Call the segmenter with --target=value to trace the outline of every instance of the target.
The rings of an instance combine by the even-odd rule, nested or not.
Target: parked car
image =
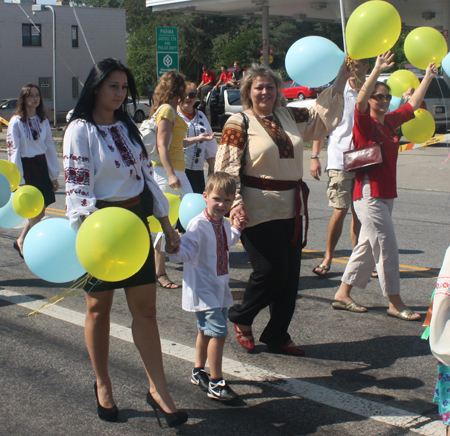
[[[204,111],[213,130],[216,131],[221,131],[229,117],[235,113],[243,111],[243,108],[240,96],[240,89],[224,89],[224,103],[219,103],[219,93],[213,91],[209,92],[205,100],[206,106]]]
[[[431,114],[435,120],[436,128],[436,132],[447,132],[450,128],[450,88],[449,86],[443,77],[437,77],[431,82],[424,99],[425,107]],[[380,81],[386,82],[389,78],[391,74],[380,75]],[[419,80],[422,81],[423,76],[418,75]]]
[[[5,120],[9,121],[11,117],[12,117],[16,110],[17,100],[19,99],[15,98],[12,98],[8,99],[0,99],[0,117],[4,118]]]
[[[128,98],[127,109],[130,114],[133,118],[136,123],[141,123],[144,119],[149,118],[151,106],[146,102],[138,102],[136,105],[136,109],[133,114],[134,107],[131,98]],[[69,122],[73,112],[73,108],[66,114],[66,121]]]
[[[214,131],[222,131],[225,124],[229,117],[235,113],[241,112],[244,110],[242,104],[240,96],[240,89],[226,89],[224,92],[224,103],[220,104],[218,100],[218,95],[212,92],[208,93],[205,102],[206,102],[205,113],[211,126]],[[311,100],[298,100],[288,103],[287,106],[292,107],[308,107],[315,104],[315,100],[309,99]]]
[[[322,87],[313,88],[309,88],[305,86],[302,86],[293,81],[288,81],[290,82],[286,82],[283,91],[285,98],[289,100],[292,99],[304,100],[306,98],[317,98],[317,97],[323,89]]]

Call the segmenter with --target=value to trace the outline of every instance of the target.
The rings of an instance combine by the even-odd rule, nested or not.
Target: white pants
[[[354,202],[354,209],[361,223],[361,228],[357,245],[353,251],[341,280],[349,285],[364,289],[367,284],[376,265],[379,278],[379,282],[384,296],[400,294],[399,260],[398,249],[392,218],[392,213],[394,200],[371,197],[369,181],[365,179],[362,190],[363,197]]]
[[[176,195],[180,195],[181,200],[185,194],[193,193],[193,191],[189,181],[184,171],[180,171],[174,170],[175,175],[178,177],[181,183],[181,190],[176,190],[170,187],[168,183],[168,175],[163,167],[155,166],[154,169],[154,178],[157,183],[162,191]]]

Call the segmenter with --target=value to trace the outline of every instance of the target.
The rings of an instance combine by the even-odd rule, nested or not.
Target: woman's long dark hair
[[[117,120],[121,121],[127,126],[131,139],[140,145],[143,151],[145,156],[148,156],[139,131],[128,112],[126,106],[129,95],[132,100],[134,108],[136,110],[136,102],[138,98],[137,90],[135,81],[131,71],[118,60],[111,58],[107,58],[95,64],[91,70],[86,81],[76,106],[70,119],[71,122],[77,119],[83,119],[93,124],[98,128],[93,118],[93,111],[95,104],[95,92],[101,85],[108,75],[115,71],[121,71],[126,74],[128,83],[128,90],[127,95],[119,109],[115,110],[114,114]]]
[[[25,99],[30,95],[32,87],[38,90],[40,98],[40,102],[36,109],[36,113],[40,119],[42,123],[47,117],[45,111],[45,107],[42,98],[42,93],[40,87],[37,85],[32,83],[28,83],[21,89],[17,103],[17,107],[15,115],[19,115],[22,122],[27,122],[26,106]]]

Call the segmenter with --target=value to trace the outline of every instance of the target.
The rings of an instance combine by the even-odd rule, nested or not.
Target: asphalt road
[[[247,354],[230,334],[226,344],[224,368],[227,377],[242,399],[242,403],[231,407],[212,401],[200,390],[189,383],[196,335],[195,316],[181,311],[181,291],[158,290],[158,315],[166,372],[170,389],[179,408],[189,413],[189,422],[177,429],[160,430],[153,412],[145,402],[146,378],[137,352],[130,338],[130,317],[122,290],[116,293],[112,314],[110,366],[116,401],[120,410],[120,423],[104,423],[96,417],[93,388],[94,376],[84,342],[83,329],[84,297],[70,298],[34,317],[27,316],[31,309],[64,290],[63,286],[44,282],[31,273],[11,246],[20,230],[0,228],[0,333],[1,337],[0,370],[0,436],[68,435],[146,435],[150,434],[207,435],[399,435],[410,434],[439,435],[443,432],[432,398],[436,376],[436,362],[426,342],[421,340],[421,323],[405,322],[386,316],[387,300],[381,296],[377,280],[371,280],[366,290],[354,292],[355,299],[370,308],[369,313],[359,314],[332,310],[330,304],[349,255],[348,218],[330,274],[324,280],[317,277],[310,271],[320,262],[326,239],[326,229],[331,212],[327,205],[325,181],[310,181],[310,232],[302,263],[296,312],[290,330],[294,339],[306,349],[307,357],[299,358],[268,353],[264,345],[258,342],[256,353]],[[416,310],[426,312],[439,268],[449,242],[450,212],[447,207],[449,195],[434,184],[421,189],[400,189],[394,208],[394,220],[400,251],[402,295],[406,303]],[[243,289],[250,271],[246,255],[240,245],[231,252],[231,286],[237,298]],[[49,211],[49,217],[64,216],[64,194],[61,190]],[[256,336],[261,332],[268,318],[268,310],[257,317],[254,327]],[[168,263],[169,276],[177,282],[181,281],[182,267]],[[418,184],[419,174],[411,170],[410,179]],[[443,161],[439,153],[429,150],[437,162]],[[408,180],[402,179],[399,184],[409,186]],[[438,171],[430,164],[432,174]]]

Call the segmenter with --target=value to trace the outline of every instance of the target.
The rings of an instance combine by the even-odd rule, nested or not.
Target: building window
[[[78,48],[79,47],[78,42],[78,26],[72,26],[72,47]]]
[[[30,24],[22,24],[22,46],[41,46],[41,25],[39,24],[34,25]]]
[[[53,98],[52,81],[52,77],[40,77],[39,80],[39,86],[41,89],[42,95],[42,99],[45,100],[50,100]]]
[[[78,77],[72,77],[72,98],[74,99],[78,99],[79,97],[79,81]]]

